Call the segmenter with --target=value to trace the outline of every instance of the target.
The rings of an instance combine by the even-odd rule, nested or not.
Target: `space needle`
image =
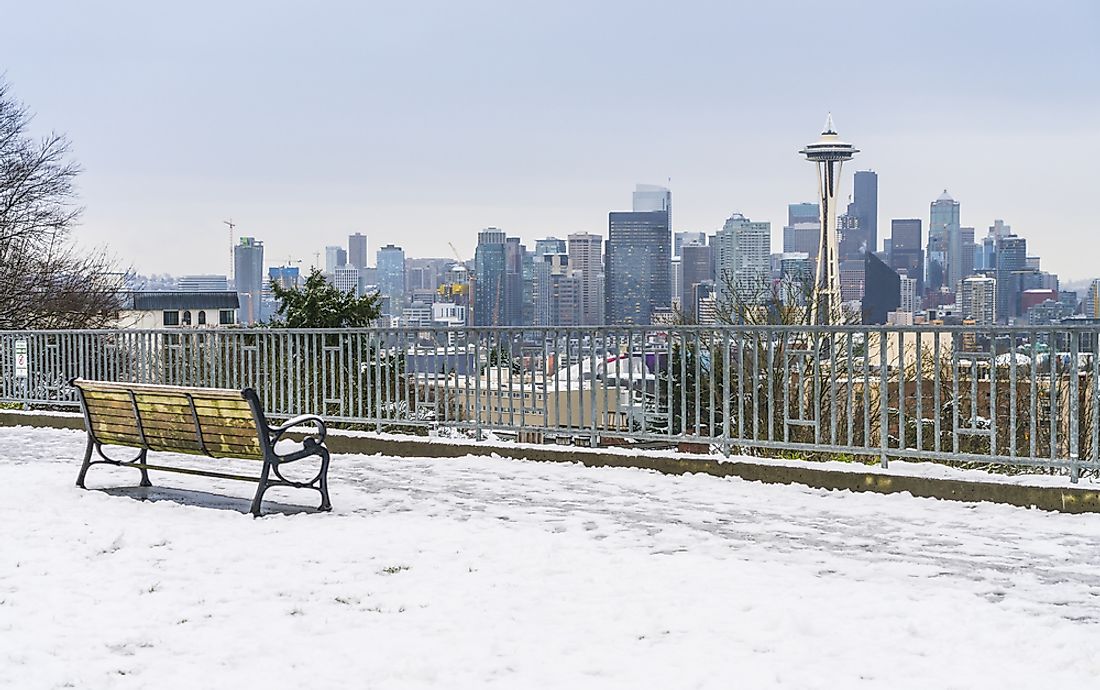
[[[820,232],[815,280],[810,311],[810,325],[825,325],[842,323],[838,252],[836,199],[839,194],[842,163],[852,158],[858,151],[852,144],[841,141],[834,127],[831,112],[827,117],[824,129],[819,140],[806,146],[800,151],[808,160],[817,164],[820,205]]]

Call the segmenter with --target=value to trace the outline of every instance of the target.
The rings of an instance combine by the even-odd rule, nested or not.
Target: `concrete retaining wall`
[[[337,432],[329,436],[327,445],[333,453],[437,458],[496,455],[501,457],[542,462],[575,462],[591,467],[624,467],[648,469],[667,474],[701,473],[721,477],[738,477],[746,480],[780,484],[796,484],[831,490],[867,491],[885,494],[907,492],[914,496],[969,502],[983,501],[1069,513],[1100,512],[1100,491],[1092,488],[1029,486],[1002,482],[987,482],[837,470],[815,467],[811,462],[801,466],[771,464],[765,461],[720,461],[700,456],[671,457],[641,452],[630,454],[604,452],[599,450],[557,446],[531,446],[511,444],[443,443],[429,441],[418,437],[398,438],[363,435],[342,435]],[[82,416],[0,410],[0,426],[29,426],[55,428],[84,429]]]

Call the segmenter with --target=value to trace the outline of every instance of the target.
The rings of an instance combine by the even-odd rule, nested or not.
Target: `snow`
[[[929,688],[1090,687],[1100,675],[1100,658],[1090,652],[1100,640],[1100,515],[1068,515],[994,505],[819,490],[693,475],[678,477],[637,470],[473,457],[440,460],[335,455],[330,478],[334,513],[295,512],[294,505],[315,505],[312,491],[272,490],[266,518],[245,516],[253,485],[154,472],[145,502],[139,489],[93,490],[137,486],[137,471],[93,466],[86,491],[72,487],[85,441],[81,431],[0,427],[0,688],[511,688]]]

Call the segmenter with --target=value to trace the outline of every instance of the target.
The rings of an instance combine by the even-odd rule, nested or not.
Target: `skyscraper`
[[[972,227],[961,227],[959,231],[959,242],[960,248],[958,266],[959,281],[975,273],[976,259],[977,249],[975,241],[975,229]]]
[[[681,249],[681,292],[680,297],[681,311],[689,322],[697,321],[697,315],[695,311],[695,289],[697,285],[706,282],[713,283],[714,277],[712,247],[696,243],[684,245]]]
[[[927,256],[927,289],[933,292],[945,287],[952,290],[960,279],[959,272],[961,257],[960,214],[960,205],[945,191],[931,204]],[[951,264],[954,257],[956,265],[952,269]]]
[[[818,251],[813,297],[810,308],[810,322],[814,324],[833,324],[841,322],[838,244],[837,239],[837,216],[836,199],[840,191],[840,181],[843,162],[851,159],[858,151],[853,145],[840,141],[830,114],[819,140],[803,148],[800,152],[817,167],[819,195],[821,202],[821,229]]]
[[[1018,315],[1016,308],[1018,293],[1019,281],[1014,279],[1017,273],[1026,269],[1027,257],[1026,238],[1009,235],[1001,238],[996,249],[996,318],[1001,321],[1010,322],[1012,318]]]
[[[812,203],[798,203],[788,205],[788,219],[787,224],[783,229],[783,237],[782,252],[787,253],[793,253],[798,252],[805,253],[812,259],[816,259],[820,234],[820,205]]]
[[[368,245],[366,236],[358,232],[348,236],[348,248],[347,263],[356,268],[361,270],[367,267]]]
[[[263,287],[263,242],[251,237],[241,237],[238,245],[234,246],[234,266],[235,286],[239,299],[238,322],[243,325],[253,325],[260,319],[260,304]]]
[[[854,172],[854,194],[852,203],[848,207],[848,215],[857,218],[860,251],[869,251],[873,253],[878,251],[877,217],[878,213],[878,177],[876,172],[868,170]]]
[[[714,239],[716,298],[718,304],[727,309],[737,305],[759,304],[763,301],[771,268],[770,243],[771,230],[769,222],[754,222],[739,213],[734,213],[725,223]]]
[[[405,254],[402,248],[392,244],[388,244],[378,249],[376,254],[377,280],[379,293],[384,297],[389,297],[390,315],[400,315],[404,306],[405,286]]]
[[[568,236],[568,256],[570,274],[578,279],[579,324],[584,325],[597,325],[605,323],[603,247],[603,236],[587,233],[573,233]]]
[[[892,219],[891,224],[891,240],[890,267],[899,272],[904,271],[907,276],[916,281],[915,291],[918,296],[923,294],[925,271],[921,219]]]
[[[901,294],[902,279],[897,273],[877,256],[870,252],[866,252],[864,270],[864,294],[862,300],[862,315],[864,324],[886,324],[889,312],[898,310],[902,303]]]
[[[505,286],[502,305],[502,325],[529,325],[533,319],[533,263],[527,253],[526,248],[517,237],[507,237],[505,241]]]
[[[475,256],[474,280],[475,280],[473,323],[478,326],[492,326],[501,325],[501,306],[504,290],[504,245],[506,237],[504,232],[496,228],[487,228],[479,233]]]
[[[341,267],[347,265],[347,252],[342,247],[334,245],[325,246],[325,273],[331,276],[335,274],[336,269]]]
[[[668,212],[663,210],[653,211],[613,212],[609,213],[609,237],[607,245],[605,288],[606,315],[608,323],[615,325],[630,324],[651,324],[654,310],[671,308],[671,282],[670,267],[671,237]]]

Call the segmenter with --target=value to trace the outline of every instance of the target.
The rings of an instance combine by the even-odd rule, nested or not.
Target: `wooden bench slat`
[[[128,397],[130,391],[140,394],[157,395],[173,395],[197,394],[210,398],[217,398],[231,400],[243,400],[244,396],[240,390],[233,389],[203,388],[157,384],[139,384],[82,380],[78,383],[85,394],[120,394]]]
[[[196,399],[195,404],[196,410],[200,415],[217,416],[229,416],[245,419],[252,419],[251,409],[247,406],[229,405],[216,406],[206,401]],[[154,413],[165,412],[190,414],[190,406],[186,399],[177,399],[172,405],[162,404],[152,404],[139,398],[138,405],[140,411]],[[113,410],[132,411],[133,403],[127,398],[126,400],[87,400],[88,410]]]
[[[109,431],[104,433],[96,432],[96,437],[100,442],[112,445],[121,445],[131,447],[141,447],[141,438],[136,434],[126,434],[118,432]]]

